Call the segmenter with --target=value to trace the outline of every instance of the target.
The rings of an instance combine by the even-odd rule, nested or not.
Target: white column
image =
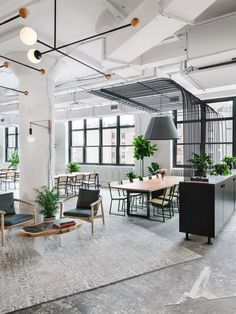
[[[55,172],[57,173],[61,173],[65,172],[66,166],[68,162],[68,137],[67,126],[68,122],[60,121],[55,123]]]
[[[54,81],[46,75],[41,75],[37,72],[31,71],[21,72],[18,76],[21,89],[29,92],[28,96],[20,94],[19,117],[20,151],[20,198],[33,200],[35,194],[33,190],[35,188],[39,188],[44,185],[49,186],[53,186],[54,176],[54,95]],[[41,120],[46,120],[38,123],[43,126],[48,127],[48,120],[50,120],[51,127],[50,131],[46,128],[34,125],[32,125],[32,131],[35,138],[35,142],[28,142],[27,139],[29,132],[30,122],[39,121]]]

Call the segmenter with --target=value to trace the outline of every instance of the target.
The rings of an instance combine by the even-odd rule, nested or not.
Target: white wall
[[[152,141],[152,144],[157,144],[158,146],[158,151],[154,153],[153,157],[145,158],[144,163],[144,169],[145,175],[149,173],[148,172],[147,168],[151,163],[152,162],[158,162],[161,168],[166,168],[169,174],[171,173],[172,165],[173,152],[172,151],[172,141],[170,140],[165,140],[161,141]],[[152,115],[147,113],[143,113],[141,114],[136,114],[135,117],[135,134],[136,136],[140,135],[144,135],[148,126],[150,119]],[[141,174],[141,164],[139,161],[135,161],[135,170],[137,174]]]

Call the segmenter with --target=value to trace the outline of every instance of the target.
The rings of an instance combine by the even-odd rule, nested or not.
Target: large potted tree
[[[43,215],[44,217],[44,221],[47,222],[55,220],[55,214],[57,213],[59,206],[59,201],[60,197],[59,193],[56,189],[52,188],[52,189],[46,186],[43,186],[39,189],[33,189],[36,193],[36,197],[35,201],[39,206],[39,213]]]
[[[186,161],[194,166],[194,175],[198,177],[206,177],[206,173],[208,169],[210,169],[213,163],[210,155],[209,155],[205,153],[196,154],[198,153],[193,153],[193,158]]]
[[[150,141],[145,139],[143,135],[142,135],[135,137],[133,141],[134,149],[134,159],[139,160],[141,160],[141,172],[142,178],[144,175],[144,158],[147,157],[154,155],[155,151],[159,150],[158,149],[156,144],[154,144],[152,145]]]

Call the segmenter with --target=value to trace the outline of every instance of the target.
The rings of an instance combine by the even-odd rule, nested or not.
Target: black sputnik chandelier
[[[54,41],[52,46],[38,39],[36,31],[30,27],[23,27],[20,32],[20,38],[23,43],[29,46],[33,46],[36,42],[48,48],[48,49],[44,51],[40,51],[35,49],[30,49],[27,54],[27,57],[31,63],[36,64],[42,60],[44,55],[52,52],[56,52],[86,67],[91,69],[96,72],[104,76],[108,80],[112,78],[112,75],[109,73],[105,73],[82,61],[62,51],[62,49],[71,46],[84,42],[88,41],[92,39],[130,27],[137,27],[139,24],[139,19],[135,17],[131,21],[130,23],[97,34],[65,44],[61,46],[57,47],[57,0],[54,0]],[[34,67],[11,58],[1,55],[0,56],[2,58],[7,60],[0,68],[4,67],[9,68],[12,62],[17,64],[39,72],[41,74],[45,74],[45,69],[38,69]],[[1,26],[12,21],[19,18],[27,18],[29,14],[29,10],[26,8],[20,8],[18,14],[0,23]],[[22,91],[10,88],[4,86],[0,86],[0,88],[4,88],[28,95],[28,91]]]

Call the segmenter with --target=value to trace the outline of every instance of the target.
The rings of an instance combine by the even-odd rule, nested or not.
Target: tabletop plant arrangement
[[[158,169],[156,173],[161,175],[162,180],[164,180],[164,178],[167,172],[167,169],[163,168],[159,168],[161,169]]]
[[[75,172],[79,172],[81,167],[81,165],[79,163],[75,162],[69,162],[67,165],[67,170],[71,173]]]
[[[144,174],[144,158],[147,157],[153,156],[155,152],[156,151],[158,150],[157,145],[158,144],[154,144],[152,145],[150,141],[145,139],[143,135],[138,135],[140,136],[135,137],[133,141],[134,149],[134,159],[139,160],[141,160],[141,175],[143,178]]]
[[[227,164],[230,170],[233,168],[233,164],[236,163],[236,157],[234,157],[230,155],[225,155],[222,161],[223,162]]]
[[[138,178],[137,174],[133,171],[130,171],[126,173],[126,177],[130,180],[128,181],[131,181],[136,178]]]
[[[209,174],[214,175],[221,175],[226,176],[231,174],[231,170],[228,165],[224,162],[216,164],[212,167],[211,173]]]
[[[189,163],[193,165],[194,167],[194,175],[197,177],[206,177],[207,170],[212,168],[213,163],[211,157],[211,156],[206,153],[202,153],[198,154],[197,153],[193,153],[193,158],[186,161]]]
[[[56,220],[55,219],[55,215],[57,212],[59,207],[59,203],[60,195],[58,191],[56,189],[47,187],[48,186],[43,186],[39,189],[34,189],[36,196],[35,202],[39,205],[39,213],[43,215],[44,217],[44,222]]]
[[[156,175],[157,171],[160,169],[160,165],[156,162],[152,162],[150,166],[148,168],[149,174],[152,175]]]

